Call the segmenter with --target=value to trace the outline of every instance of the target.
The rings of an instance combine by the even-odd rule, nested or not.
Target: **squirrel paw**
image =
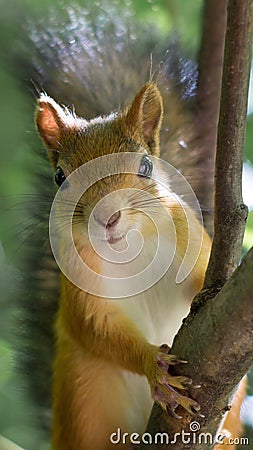
[[[165,353],[165,347],[163,344],[154,355],[153,353],[153,359],[152,370],[149,370],[149,375],[148,377],[151,388],[151,390],[154,400],[158,402],[162,408],[176,418],[183,418],[177,414],[175,410],[180,405],[191,414],[197,413],[200,409],[199,404],[194,400],[186,396],[179,393],[175,388],[179,390],[185,390],[188,386],[192,384],[192,380],[185,376],[176,376],[169,374],[169,366],[187,362],[179,359],[174,355]],[[167,352],[170,348],[166,348]]]

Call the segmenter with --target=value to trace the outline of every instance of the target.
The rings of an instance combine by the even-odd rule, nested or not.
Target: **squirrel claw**
[[[181,419],[183,417],[176,413],[176,408],[180,405],[188,412],[192,415],[197,414],[200,409],[199,404],[194,400],[181,394],[176,391],[170,386],[166,386],[167,390],[161,385],[155,389],[155,393],[154,397],[155,399],[165,411],[177,419]]]
[[[163,353],[158,353],[156,356],[156,360],[157,360],[159,365],[168,367],[170,365],[175,365],[183,363],[185,363],[188,361],[181,360],[176,356],[171,354]]]
[[[153,369],[151,381],[150,383],[154,399],[159,403],[161,407],[175,418],[180,419],[181,417],[176,413],[176,409],[179,405],[192,415],[196,414],[200,409],[199,404],[194,400],[182,394],[178,391],[187,389],[188,386],[192,384],[192,379],[185,376],[174,376],[169,373],[169,367],[183,362],[174,355],[159,351],[155,356],[156,366],[155,370]]]
[[[185,389],[192,384],[192,379],[188,377],[184,376],[173,376],[168,374],[167,376],[166,374],[166,382],[164,379],[164,384],[166,384],[168,383],[169,385],[174,387],[178,389]]]
[[[174,417],[174,418],[178,419],[182,419],[182,416],[178,415],[175,411],[176,407],[177,409],[178,404],[172,407],[171,406],[167,404],[167,408],[166,409],[167,413]]]

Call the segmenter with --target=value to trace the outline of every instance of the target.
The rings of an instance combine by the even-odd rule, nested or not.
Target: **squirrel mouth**
[[[122,239],[123,239],[124,235],[122,235],[118,237],[114,237],[112,236],[108,237],[107,242],[110,244],[114,244],[118,242]]]

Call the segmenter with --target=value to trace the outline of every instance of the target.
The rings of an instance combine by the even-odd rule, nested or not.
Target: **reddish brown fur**
[[[142,332],[125,313],[118,304],[109,300],[100,298],[82,291],[62,276],[60,305],[56,327],[57,343],[57,355],[54,367],[54,403],[53,450],[104,450],[115,447],[108,441],[108,434],[115,430],[116,425],[126,432],[126,416],[130,414],[128,392],[125,388],[124,370],[147,377],[152,390],[156,383],[157,371],[156,357],[160,348],[150,343]],[[49,151],[49,157],[54,167],[60,165],[66,176],[81,165],[94,158],[111,153],[129,151],[136,152],[145,150],[149,153],[159,156],[159,136],[163,112],[162,99],[156,85],[149,83],[144,86],[135,98],[131,106],[121,113],[103,118],[98,118],[89,122],[74,117],[48,97],[44,96],[39,100],[36,116],[36,123],[41,136]],[[100,183],[91,187],[80,201],[87,214],[101,196],[101,189],[104,196],[114,187],[134,186],[134,175],[124,175],[119,178],[115,177],[111,179],[110,184]],[[183,209],[169,199],[165,204],[174,220],[179,248],[177,249],[179,261],[184,257],[188,240],[188,226]],[[189,288],[194,294],[202,287],[210,250],[210,239],[204,231],[204,238],[199,257],[189,279]],[[100,263],[86,239],[80,240],[78,226],[74,231],[75,243],[84,257],[95,270],[100,273]],[[197,237],[202,228],[191,211],[191,218]],[[137,180],[141,189],[148,185],[149,180]],[[152,187],[152,193],[157,196],[156,187]],[[170,293],[160,292],[163,297]],[[147,236],[151,230],[146,229]],[[142,422],[141,429],[146,424]]]

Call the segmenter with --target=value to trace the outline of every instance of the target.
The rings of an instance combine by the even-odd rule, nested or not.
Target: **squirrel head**
[[[102,179],[98,177],[96,182],[80,196],[75,211],[75,220],[74,231],[75,241],[83,242],[83,230],[87,234],[89,223],[96,239],[121,246],[129,230],[143,228],[149,236],[155,233],[155,227],[150,219],[135,208],[138,202],[147,210],[152,207],[151,201],[146,199],[147,191],[155,197],[161,195],[151,177],[153,165],[148,155],[160,156],[159,137],[163,113],[163,107],[161,95],[156,85],[152,83],[146,83],[137,94],[131,104],[122,111],[103,117],[98,117],[89,121],[78,117],[66,108],[61,106],[48,96],[44,94],[39,98],[35,116],[37,128],[42,139],[48,150],[49,159],[56,170],[56,182],[60,185],[62,181],[77,169],[98,157],[117,154],[118,168],[124,168],[124,161],[123,152],[136,154],[138,169],[132,173],[121,171],[114,173],[110,164],[106,162],[106,168],[109,178]],[[93,175],[88,173],[83,179]]]
[[[120,263],[116,269],[121,276],[121,270],[131,272],[136,264],[141,271],[147,261],[152,261],[155,255],[158,240],[166,251],[162,255],[166,264],[168,253],[174,254],[175,232],[173,221],[175,217],[182,231],[180,243],[182,249],[187,248],[188,224],[182,205],[173,194],[167,175],[155,157],[155,165],[149,155],[160,156],[159,137],[163,113],[162,99],[156,84],[148,83],[139,91],[130,105],[123,110],[103,117],[98,117],[89,121],[79,117],[44,94],[39,98],[36,113],[36,124],[40,135],[48,151],[49,158],[56,171],[56,181],[60,186],[67,176],[68,183],[67,196],[60,197],[55,216],[56,235],[64,233],[64,238],[69,232],[69,227],[65,224],[70,225],[74,240],[82,259],[97,267],[101,273],[110,274],[112,269],[110,257],[111,246],[118,252],[116,261]],[[124,163],[128,154],[134,164],[132,172]],[[121,266],[121,257],[126,250],[130,262]],[[143,238],[144,246],[139,259],[136,252],[142,245],[139,236]],[[64,256],[69,260],[69,252],[64,250]],[[60,196],[65,188],[63,184],[63,189],[59,189]],[[103,161],[95,159],[106,156]],[[104,171],[101,176],[101,164]],[[159,229],[159,240],[156,236]],[[82,172],[83,166],[87,172]],[[104,258],[99,258],[100,253]]]

